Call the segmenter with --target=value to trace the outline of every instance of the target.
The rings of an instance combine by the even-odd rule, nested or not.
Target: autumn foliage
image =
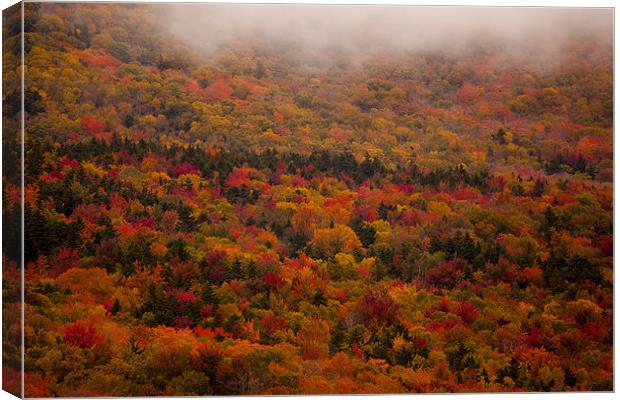
[[[546,54],[482,40],[458,53],[447,51],[403,52],[372,48],[346,57],[335,50],[298,49],[295,44],[267,43],[260,35],[247,41],[226,43],[206,54],[190,48],[159,27],[155,5],[26,3],[26,161],[23,211],[19,175],[19,108],[10,100],[21,92],[10,84],[21,69],[19,56],[5,53],[3,218],[4,380],[13,390],[19,389],[20,309],[19,235],[5,234],[19,229],[22,210],[25,216],[25,396],[124,396],[553,391],[610,391],[613,387],[613,114],[611,45],[604,40],[576,34],[559,47],[552,63]],[[6,48],[13,49],[20,37],[2,35]]]

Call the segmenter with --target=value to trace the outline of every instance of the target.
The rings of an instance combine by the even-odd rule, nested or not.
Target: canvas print
[[[3,176],[2,205],[3,390],[24,397],[73,397],[613,391],[613,8],[434,7],[370,5],[167,4],[26,2],[3,10]]]

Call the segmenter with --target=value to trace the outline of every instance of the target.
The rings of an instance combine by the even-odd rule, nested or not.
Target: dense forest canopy
[[[513,14],[529,24],[491,22],[498,35],[455,32],[440,34],[455,14],[432,30],[429,21],[413,30],[383,29],[400,10],[392,9],[369,30],[370,45],[335,27],[349,8],[332,9],[336,23],[319,25],[327,35],[315,38],[307,24],[317,22],[317,10],[278,22],[268,7],[255,14],[249,5],[214,10],[213,6],[25,3],[25,43],[25,384],[26,396],[98,396],[612,390],[613,123],[611,11],[582,10],[544,10],[557,16],[554,26],[514,9],[503,9],[502,19]],[[6,229],[18,230],[20,193],[19,175],[6,172],[19,162],[20,34],[3,26],[3,145],[4,149],[3,214]],[[19,236],[3,241],[4,316],[19,321]],[[10,371],[19,369],[18,325],[3,323],[5,387],[20,388]],[[351,11],[358,28],[364,28],[364,7]],[[417,20],[440,19],[443,11],[424,11]],[[590,30],[576,29],[577,20],[602,22]],[[280,32],[300,23],[289,37]]]

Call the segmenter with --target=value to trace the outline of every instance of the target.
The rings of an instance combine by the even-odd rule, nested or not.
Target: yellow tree
[[[354,249],[363,247],[355,232],[348,226],[339,224],[332,228],[316,229],[314,232],[314,238],[311,243],[314,253],[321,256],[330,257],[340,252],[347,253],[351,253]]]

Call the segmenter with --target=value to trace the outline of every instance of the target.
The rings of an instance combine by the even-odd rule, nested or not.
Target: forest
[[[612,391],[613,383],[613,40],[577,32],[559,44],[553,64],[543,54],[483,37],[461,52],[424,49],[413,51],[370,51],[355,55],[309,49],[301,56],[295,44],[276,44],[263,39],[230,42],[206,53],[162,30],[156,5],[26,3],[24,24],[25,178],[23,209],[19,174],[21,39],[19,7],[3,11],[3,230],[17,233],[24,211],[24,377],[26,397],[239,395],[555,391]],[[4,234],[3,246],[3,369],[5,390],[20,393],[20,236]]]

